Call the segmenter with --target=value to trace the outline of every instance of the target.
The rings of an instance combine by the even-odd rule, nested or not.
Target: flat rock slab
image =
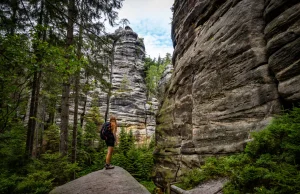
[[[186,192],[185,194],[222,194],[222,189],[224,185],[227,181],[226,179],[219,179],[217,180],[211,180],[204,183],[193,189]]]
[[[150,194],[150,192],[135,179],[125,170],[119,167],[115,167],[114,169],[106,170],[105,169],[94,172],[87,175],[79,178],[68,183],[58,187],[51,191],[50,194],[99,194],[103,193],[108,194]]]
[[[227,179],[223,178],[215,180],[210,180],[197,186],[197,187],[191,190],[186,191],[174,185],[171,186],[171,194],[223,194],[222,189],[224,185],[227,181]]]

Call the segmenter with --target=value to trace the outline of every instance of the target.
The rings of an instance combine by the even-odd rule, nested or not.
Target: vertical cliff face
[[[297,102],[300,98],[300,2],[297,0],[270,0],[265,3],[264,17],[266,22],[266,26],[264,30],[265,38],[267,41],[268,64],[270,69],[275,76],[278,83],[278,91],[280,96],[287,102]]]
[[[251,138],[249,133],[264,128],[270,121],[273,114],[279,112],[283,104],[300,101],[299,90],[300,75],[299,54],[299,23],[300,5],[299,1],[275,0],[191,0],[182,1],[175,0],[172,28],[172,36],[174,47],[173,62],[174,70],[159,112],[157,118],[157,125],[156,136],[157,148],[155,153],[156,159],[155,180],[158,185],[163,185],[167,182],[172,182],[188,168],[200,166],[205,157],[213,155],[222,155],[242,151],[247,141]]]
[[[160,80],[158,84],[158,99],[160,104],[161,104],[164,98],[164,97],[166,90],[167,86],[169,83],[172,73],[174,69],[172,65],[173,64],[168,64],[165,69]]]

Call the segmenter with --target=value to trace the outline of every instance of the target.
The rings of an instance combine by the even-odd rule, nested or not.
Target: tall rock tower
[[[147,97],[147,90],[145,80],[144,62],[145,54],[145,47],[143,41],[128,25],[125,29],[121,28],[121,27],[112,34],[107,35],[114,41],[109,47],[114,51],[109,54],[102,54],[97,60],[108,67],[109,72],[99,72],[103,73],[103,77],[107,82],[111,82],[112,87],[110,92],[105,88],[98,85],[94,88],[81,95],[84,100],[79,105],[78,117],[85,126],[85,116],[90,112],[92,107],[99,109],[100,113],[103,118],[107,115],[109,120],[109,116],[116,116],[119,128],[119,129],[124,128],[127,132],[132,131],[138,143],[150,143],[150,140],[154,133],[156,123],[155,118],[155,114],[158,108],[158,103],[156,98]],[[73,123],[74,103],[72,100],[70,106],[70,123]],[[90,83],[96,80],[92,77],[82,79],[81,84]],[[57,122],[60,122],[58,117]],[[110,97],[107,95],[110,93]]]
[[[109,115],[113,115],[117,117],[119,127],[124,127],[127,131],[131,129],[139,142],[144,142],[146,137],[149,137],[153,135],[155,122],[154,117],[154,112],[157,102],[150,100],[148,103],[144,69],[145,47],[142,38],[139,38],[137,34],[128,26],[124,28],[126,29],[120,28],[112,35],[115,41],[114,46],[114,56],[111,71],[113,89],[112,87],[110,102]]]

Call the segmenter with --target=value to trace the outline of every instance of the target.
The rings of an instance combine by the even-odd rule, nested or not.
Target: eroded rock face
[[[131,129],[136,136],[138,141],[144,142],[146,137],[150,137],[154,133],[154,129],[151,128],[153,122],[150,117],[154,110],[147,109],[147,105],[152,103],[148,101],[146,94],[147,92],[145,80],[144,65],[145,49],[143,41],[129,26],[124,29],[121,28],[115,32],[115,38],[116,37],[114,61],[113,65],[112,82],[113,87],[110,106],[110,115],[115,115],[117,118],[119,126],[124,126],[127,130]]]
[[[266,2],[266,8],[264,12],[264,16],[266,21],[266,26],[264,30],[265,36],[267,41],[268,61],[269,66],[278,81],[278,91],[281,97],[286,101],[295,102],[299,101],[300,97],[300,10],[300,2],[297,0],[270,0]]]
[[[158,99],[160,104],[161,104],[164,98],[164,94],[166,93],[166,88],[169,83],[172,73],[174,69],[172,65],[173,64],[168,64],[165,69],[160,80],[158,84]]]
[[[172,30],[173,43],[175,48],[173,56],[174,70],[161,107],[158,114],[156,136],[157,148],[155,153],[156,159],[155,180],[158,185],[163,186],[168,182],[174,182],[187,169],[201,165],[205,157],[213,155],[223,155],[242,151],[247,141],[251,138],[249,133],[264,128],[270,121],[273,114],[281,110],[282,102],[299,102],[300,79],[299,64],[300,55],[299,38],[300,1],[276,0],[193,0],[182,1],[175,0]]]
[[[145,80],[144,64],[145,52],[145,47],[143,41],[128,25],[125,29],[121,28],[121,27],[109,36],[115,41],[110,47],[114,48],[114,53],[113,60],[113,64],[107,56],[107,54],[98,60],[107,65],[109,70],[112,71],[112,88],[109,106],[108,118],[113,115],[117,118],[117,122],[119,127],[118,131],[120,132],[122,126],[128,133],[131,129],[139,144],[145,143],[149,143],[155,131],[156,121],[155,114],[158,108],[158,100],[154,97],[147,98],[147,92]],[[108,89],[105,89],[97,87],[90,90],[85,94],[81,94],[81,98],[83,99],[79,105],[79,114],[78,119],[84,113],[85,117],[88,114],[92,107],[97,107],[102,117],[104,118],[107,108],[107,97]],[[71,97],[70,116],[70,123],[73,123],[74,105]],[[81,84],[94,82],[94,77],[84,78],[82,75]],[[106,73],[103,77],[108,82],[110,82],[110,73]]]

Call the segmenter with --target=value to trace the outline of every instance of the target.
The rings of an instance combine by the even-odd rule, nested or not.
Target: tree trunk
[[[18,0],[13,0],[9,3],[11,3],[12,12],[11,19],[10,34],[10,35],[14,35],[15,33],[17,22],[17,12],[19,7],[18,6],[18,2],[19,4]]]
[[[69,115],[69,105],[70,85],[70,78],[68,78],[63,84],[62,96],[61,107],[61,122],[60,143],[60,151],[62,155],[62,156],[66,156],[68,152],[68,135]],[[67,40],[66,44],[67,48],[71,45],[73,44],[73,40],[74,34],[73,35],[74,30],[75,10],[75,0],[69,0],[68,5],[68,21],[67,36]],[[67,63],[67,70],[69,68]]]
[[[50,111],[48,117],[47,124],[45,128],[47,129],[48,127],[54,124],[55,116],[55,111],[52,111],[56,109],[56,104],[57,102],[55,100],[51,99],[49,103],[50,108],[51,106]]]
[[[41,62],[42,60],[40,55],[36,53],[37,59],[37,63],[39,64],[37,69],[35,69],[34,74],[32,86],[32,92],[30,106],[30,110],[29,117],[27,134],[26,149],[27,157],[36,156],[37,149],[35,149],[35,153],[33,153],[34,138],[36,125],[36,121],[38,109],[39,100],[40,84],[42,74],[41,69]],[[41,8],[40,15],[38,22],[39,25],[42,25],[43,23],[44,6],[44,2],[42,0],[41,4]],[[41,33],[38,34],[38,39],[42,38],[41,37]],[[37,132],[36,136],[36,140],[38,137],[38,131],[35,132]],[[36,45],[33,46],[36,47]],[[37,51],[36,48],[35,51]]]
[[[83,112],[81,113],[80,120],[80,125],[82,129],[83,126],[84,118],[86,110],[87,99],[88,91],[86,91],[84,95],[85,95],[83,108]],[[89,79],[88,75],[86,75],[86,80],[85,84],[87,85],[88,83],[88,79]]]
[[[28,158],[32,156],[33,152],[34,136],[35,132],[36,122],[37,111],[39,91],[39,85],[40,79],[39,77],[40,75],[41,74],[36,71],[35,70],[32,85],[31,99],[30,104],[30,111],[29,116],[27,133],[26,150],[26,154]]]
[[[75,97],[74,101],[75,105],[74,110],[74,119],[73,130],[72,147],[72,163],[75,163],[76,161],[76,156],[77,134],[78,117],[78,109],[79,93],[79,81],[80,75],[76,75],[75,82]]]
[[[41,119],[42,123],[41,121],[40,128],[41,132],[40,137],[39,145],[38,154],[39,152],[38,156],[38,158],[43,151],[43,137],[45,128],[46,114],[46,107],[45,100],[42,100],[43,108],[42,107]]]
[[[112,89],[112,78],[113,72],[114,60],[115,46],[118,39],[116,40],[114,40],[112,50],[110,61],[111,62],[110,75],[110,83],[109,90],[107,94],[107,105],[105,115],[105,122],[109,121],[108,120],[108,118],[110,106],[111,91]]]
[[[75,97],[74,101],[75,105],[74,110],[74,119],[73,130],[72,149],[72,163],[74,163],[76,162],[76,158],[77,140],[77,134],[78,116],[78,110],[79,96],[80,78],[80,71],[76,73],[75,82]],[[79,35],[79,41],[77,53],[78,59],[80,59],[82,55],[81,53],[82,41],[82,31],[83,33],[82,25],[81,25],[80,24]],[[75,179],[75,172],[73,178]],[[82,24],[82,21],[81,23]]]
[[[68,80],[67,82],[63,83],[62,97],[61,104],[61,123],[60,142],[60,151],[63,156],[67,155],[68,151],[68,137],[69,111],[69,101],[70,85]]]

